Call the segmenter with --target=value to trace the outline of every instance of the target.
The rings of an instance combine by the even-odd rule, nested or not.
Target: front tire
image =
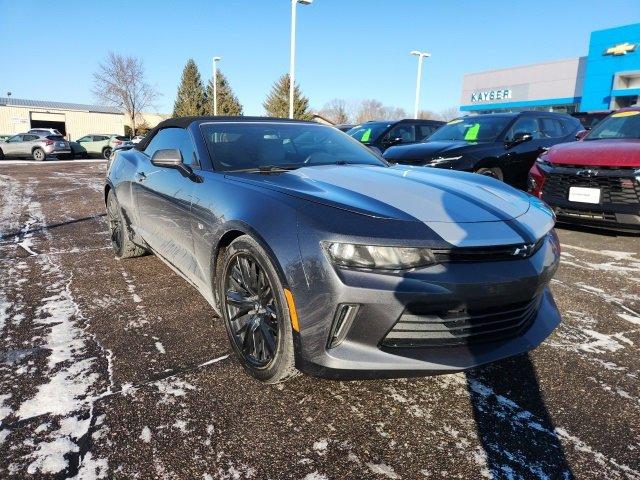
[[[0,160],[4,160],[5,158],[4,154],[1,148],[0,151]]]
[[[114,193],[110,190],[107,197],[107,216],[112,246],[117,257],[120,258],[129,258],[141,256],[146,253],[145,249],[135,244],[131,241],[128,228],[124,216]]]
[[[492,177],[497,179],[501,181],[503,181],[504,177],[502,170],[498,167],[495,167],[491,168],[480,168],[474,172],[477,174],[479,174]]]
[[[46,157],[46,154],[43,149],[39,148],[37,148],[33,150],[32,154],[32,158],[36,161],[44,161]]]
[[[217,283],[221,312],[233,351],[246,371],[255,378],[263,382],[271,384],[283,382],[297,375],[298,371],[295,367],[291,318],[282,283],[269,256],[253,238],[243,235],[235,240],[225,249]]]

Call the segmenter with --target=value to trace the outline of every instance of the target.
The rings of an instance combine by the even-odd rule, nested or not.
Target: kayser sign
[[[479,102],[499,100],[510,99],[512,98],[512,89],[497,89],[495,90],[491,90],[472,92],[471,95],[471,102]]]

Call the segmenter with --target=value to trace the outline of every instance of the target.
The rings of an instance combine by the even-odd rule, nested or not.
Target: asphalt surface
[[[405,479],[432,478],[521,478],[640,479],[640,238],[559,229],[563,249],[562,264],[552,285],[564,322],[546,342],[532,353],[469,372],[430,378],[351,382],[328,381],[301,376],[283,385],[265,386],[247,377],[231,353],[223,326],[199,294],[152,255],[124,261],[115,260],[109,244],[102,195],[105,162],[1,162],[0,173],[0,478],[288,478],[313,480],[355,478]]]

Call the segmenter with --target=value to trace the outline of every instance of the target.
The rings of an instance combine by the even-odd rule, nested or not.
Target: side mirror
[[[154,166],[177,169],[184,176],[197,183],[201,183],[203,179],[198,175],[194,173],[191,167],[183,163],[183,159],[179,149],[161,149],[163,150],[158,150],[151,156],[151,162]]]
[[[184,166],[182,156],[180,150],[176,149],[161,149],[163,150],[158,150],[152,155],[151,162],[154,166],[169,168],[179,168],[182,166]]]
[[[532,140],[533,138],[532,134],[531,134],[527,132],[516,132],[514,135],[513,139],[511,141],[507,142],[507,146],[510,147]]]
[[[584,129],[586,130],[581,130],[576,133],[575,138],[578,141],[583,139],[589,132],[589,130]]]

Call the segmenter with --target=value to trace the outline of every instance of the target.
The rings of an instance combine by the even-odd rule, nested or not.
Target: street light
[[[414,50],[409,53],[412,55],[418,56],[418,66],[417,75],[416,88],[414,108],[414,118],[418,119],[419,107],[420,91],[422,71],[422,67],[423,59],[432,55],[426,52],[421,52],[417,50]]]
[[[289,98],[289,118],[293,120],[294,110],[294,101],[295,79],[295,50],[296,28],[296,7],[297,3],[304,5],[310,5],[314,0],[291,0],[291,31],[290,54],[290,68],[289,75],[290,79]]]
[[[214,107],[213,112],[214,116],[217,115],[217,62],[221,60],[221,57],[217,56],[213,58],[213,101]]]

